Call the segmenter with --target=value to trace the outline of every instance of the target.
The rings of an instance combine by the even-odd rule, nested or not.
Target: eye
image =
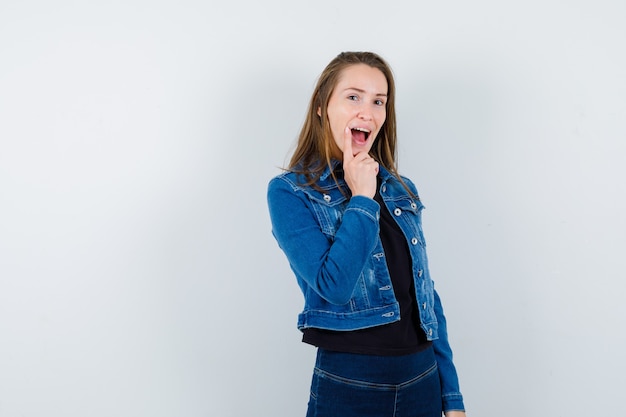
[[[385,104],[386,103],[382,100],[378,99],[373,102],[378,106],[384,106]]]
[[[349,99],[347,100],[356,101],[358,100],[358,96],[356,95],[349,95],[347,98]]]

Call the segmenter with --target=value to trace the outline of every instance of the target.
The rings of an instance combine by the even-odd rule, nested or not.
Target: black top
[[[420,320],[416,300],[411,257],[405,236],[385,205],[378,191],[374,198],[381,205],[380,216],[380,236],[396,299],[399,303],[401,320],[385,325],[352,331],[337,331],[312,328],[303,329],[303,342],[328,350],[384,356],[401,355],[419,352],[430,345],[420,325]]]

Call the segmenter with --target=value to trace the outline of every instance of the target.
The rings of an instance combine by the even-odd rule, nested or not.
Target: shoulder
[[[397,176],[393,174],[389,174],[386,180],[387,188],[391,187],[388,191],[397,197],[406,196],[410,198],[417,198],[419,201],[419,194],[417,188],[413,182],[408,177],[404,176]]]
[[[271,179],[268,186],[268,199],[278,201],[279,199],[283,201],[290,199],[302,199],[316,202],[324,206],[334,206],[345,202],[349,197],[349,191],[342,185],[346,182],[341,178],[336,181],[333,177],[320,180],[313,184],[307,184],[305,176],[303,174],[291,172],[285,172]]]
[[[381,165],[380,174],[382,179],[387,185],[391,187],[391,192],[399,196],[408,194],[411,197],[416,197],[419,199],[417,187],[415,185],[408,177],[401,175],[395,171],[387,168]]]
[[[268,193],[279,191],[288,191],[291,193],[304,193],[308,194],[312,192],[319,191],[326,188],[324,183],[318,180],[315,184],[310,184],[308,178],[303,173],[291,171],[286,171],[276,176],[269,181],[268,188]]]
[[[268,193],[268,199],[284,198],[292,198],[294,197],[301,198],[312,191],[312,186],[306,184],[306,177],[302,174],[290,171],[286,171],[274,177],[269,181],[267,193]]]
[[[408,178],[409,177],[402,176],[400,177],[402,180],[411,191],[412,192],[417,196],[418,196],[418,192],[417,188],[413,182],[413,181]]]
[[[290,188],[294,191],[299,188],[298,183],[298,174],[294,173],[295,172],[286,171],[274,177],[269,181],[268,188],[268,193],[275,189],[280,189],[285,187]]]

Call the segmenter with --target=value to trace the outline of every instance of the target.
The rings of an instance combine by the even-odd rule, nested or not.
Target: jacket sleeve
[[[438,339],[433,340],[433,345],[438,366],[441,385],[443,409],[444,412],[456,410],[464,410],[464,404],[462,395],[460,391],[458,378],[455,366],[453,362],[453,354],[448,339],[446,320],[440,298],[436,290],[434,292],[434,304],[435,312],[438,324]]]
[[[379,231],[379,204],[372,199],[362,196],[353,196],[348,203],[333,240],[324,234],[315,216],[305,193],[280,177],[271,180],[268,189],[268,203],[273,235],[286,255],[294,272],[313,290],[330,303],[340,305],[349,302],[354,288],[364,267],[376,244]]]

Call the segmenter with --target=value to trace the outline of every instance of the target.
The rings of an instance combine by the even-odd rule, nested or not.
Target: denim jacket
[[[331,169],[327,168],[317,183],[321,191],[305,184],[304,178],[293,172],[284,173],[269,181],[268,199],[273,235],[286,255],[304,296],[304,308],[298,318],[298,329],[311,327],[347,331],[387,324],[400,319],[399,305],[394,294],[379,233],[380,208],[378,202],[363,196],[350,196],[350,192],[343,178],[333,179]],[[403,177],[404,181],[416,197],[411,196],[396,177],[380,166],[380,195],[406,237],[412,258],[412,266],[421,325],[428,339],[433,342],[441,380],[444,411],[463,410],[463,402],[447,336],[446,323],[441,303],[429,273],[425,242],[421,222],[422,205],[415,187],[411,181]]]

